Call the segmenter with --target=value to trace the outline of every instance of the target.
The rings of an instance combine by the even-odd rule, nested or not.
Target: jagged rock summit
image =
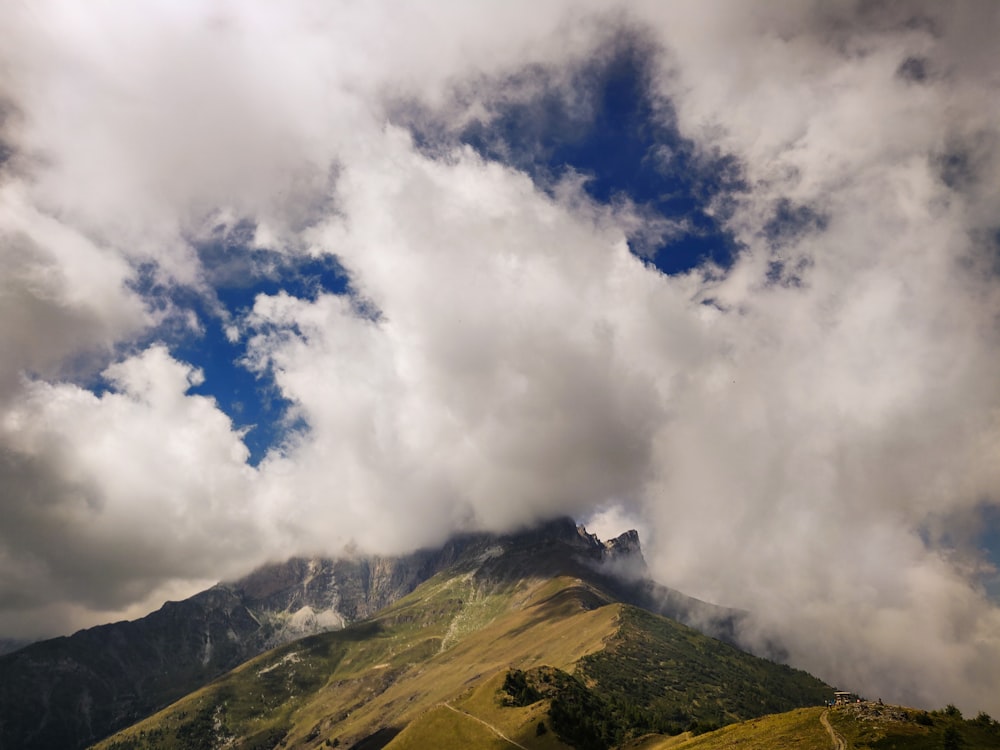
[[[402,597],[439,570],[462,561],[481,565],[491,558],[498,558],[491,567],[506,565],[519,550],[531,548],[533,554],[510,572],[523,574],[533,567],[536,573],[555,570],[570,564],[572,560],[605,569],[609,574],[638,579],[648,575],[638,533],[632,529],[609,541],[603,541],[569,518],[559,518],[522,531],[505,534],[473,533],[457,535],[439,549],[426,549],[402,556],[378,556],[293,558],[284,562],[265,565],[235,582],[220,584],[214,588],[234,593],[261,624],[260,632],[266,646],[272,647],[314,632],[341,628],[350,623],[365,619]],[[555,545],[548,553],[539,549],[546,544]]]
[[[463,560],[480,564],[490,557],[500,557],[529,545],[555,544],[556,557],[575,557],[594,565],[610,564],[616,566],[613,573],[620,573],[625,564],[639,576],[647,574],[637,531],[627,531],[615,539],[605,542],[568,518],[560,518],[527,530],[508,534],[471,533],[456,536],[440,548],[422,550],[403,556],[373,556],[292,558],[284,562],[265,565],[234,582],[219,584],[215,589],[233,593],[259,621],[266,646],[275,646],[310,633],[339,628],[368,617],[402,597],[439,570]],[[546,555],[539,555],[527,563],[543,567]]]
[[[443,570],[474,577],[483,585],[499,585],[520,579],[571,576],[593,580],[622,600],[697,626],[712,635],[730,640],[738,613],[690,598],[648,580],[637,532],[631,530],[605,543],[569,518],[559,518],[520,532],[505,534],[471,533],[456,536],[440,547],[394,557],[298,558],[261,567],[238,581],[223,583],[185,600],[170,603],[140,620],[106,625],[38,643],[0,657],[0,748],[83,747],[166,705],[263,651],[313,633],[337,629],[373,616]]]

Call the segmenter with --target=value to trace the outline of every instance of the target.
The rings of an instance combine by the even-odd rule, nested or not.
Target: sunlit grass
[[[648,737],[627,746],[629,750],[718,750],[767,748],[771,750],[831,750],[831,741],[819,718],[824,708],[818,707],[800,709],[747,721],[694,737],[687,734],[676,737]]]

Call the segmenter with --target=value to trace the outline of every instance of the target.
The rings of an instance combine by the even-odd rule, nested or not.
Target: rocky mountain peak
[[[626,531],[614,539],[603,541],[595,534],[590,533],[583,524],[576,524],[575,528],[577,537],[585,548],[594,556],[595,552],[603,561],[616,562],[629,561],[633,563],[641,563],[640,569],[645,572],[645,563],[642,553],[638,532],[634,529]]]
[[[625,532],[614,539],[604,542],[604,547],[610,558],[617,558],[625,556],[635,556],[642,557],[642,551],[639,536],[637,531],[633,529]]]
[[[641,553],[640,541],[638,532],[633,529],[625,532],[614,539],[606,541],[601,540],[597,535],[588,531],[585,525],[576,523],[571,517],[559,517],[554,519],[540,523],[528,530],[507,535],[511,538],[518,538],[524,536],[547,537],[557,541],[564,541],[579,547],[598,550],[615,548],[623,552],[627,548],[630,553]]]

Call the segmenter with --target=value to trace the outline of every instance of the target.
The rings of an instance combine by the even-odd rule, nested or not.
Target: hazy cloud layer
[[[978,583],[990,564],[977,547],[981,508],[1000,502],[1000,368],[997,198],[1000,194],[998,12],[994,4],[735,2],[677,4],[467,4],[439,5],[433,16],[404,3],[251,5],[183,6],[43,3],[5,9],[0,17],[0,351],[0,634],[47,633],[132,613],[272,557],[353,546],[387,552],[438,542],[455,529],[505,529],[558,513],[639,524],[657,578],[692,594],[754,611],[747,638],[781,638],[793,662],[847,688],[895,700],[1000,713],[1000,612]],[[562,81],[572,102],[578,66],[607,50],[616,30],[640,40],[653,70],[651,95],[708,162],[731,155],[746,189],[720,196],[719,215],[742,249],[734,265],[667,277],[629,251],[626,237],[670,234],[663,220],[625,200],[597,205],[574,173],[546,185],[457,143],[453,135],[477,120],[486,129],[506,101],[531,101],[533,86]],[[292,405],[287,440],[252,468],[240,434],[212,398],[191,393],[203,375],[160,343],[162,331],[224,323],[246,344],[245,366],[271,378]],[[211,297],[219,271],[202,265],[198,243],[248,220],[247,249],[337,259],[350,278],[351,295],[260,295],[250,311],[219,309],[213,322],[143,289],[184,288]],[[402,126],[401,106],[430,115],[441,141],[417,144]]]

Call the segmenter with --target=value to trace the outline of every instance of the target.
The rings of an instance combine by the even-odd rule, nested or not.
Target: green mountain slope
[[[269,649],[313,633],[367,620],[443,570],[453,576],[472,575],[475,593],[509,586],[526,577],[547,578],[557,575],[584,577],[600,585],[612,599],[641,606],[684,622],[697,622],[704,631],[731,641],[742,613],[702,602],[647,580],[637,534],[631,531],[605,544],[565,517],[513,534],[464,533],[439,547],[396,557],[371,557],[294,559],[266,566],[236,582],[219,585],[181,602],[174,602],[137,621],[111,624],[31,645],[0,658],[0,750],[77,750],[137,721]],[[446,646],[491,616],[488,610],[468,606],[442,637]],[[609,569],[630,574],[628,580],[610,575]]]
[[[71,750],[82,747],[166,705],[264,651],[313,632],[342,627],[344,622],[363,620],[406,594],[439,570],[453,564],[463,549],[460,541],[435,550],[424,550],[396,558],[363,558],[347,560],[295,559],[261,568],[240,581],[218,585],[183,601],[166,603],[161,609],[136,621],[114,623],[35,643],[0,657],[0,750],[48,750],[55,747]]]
[[[678,732],[691,727],[702,728],[823,701],[832,689],[807,674],[755,657],[671,620],[620,602],[614,582],[544,537],[504,548],[486,547],[471,565],[465,562],[437,575],[370,620],[340,631],[313,636],[267,653],[146,720],[98,745],[102,748],[375,748],[442,747],[606,748],[651,731]]]
[[[368,619],[441,571],[473,576],[477,591],[515,583],[526,576],[545,578],[561,574],[581,576],[598,583],[616,600],[636,604],[684,622],[697,622],[703,631],[731,641],[742,613],[702,602],[648,580],[638,538],[634,531],[604,543],[566,517],[509,535],[478,533],[455,536],[442,546],[395,557],[371,557],[294,559],[265,566],[239,581],[215,586],[182,602],[172,602],[140,620],[110,624],[34,644],[0,658],[0,750],[46,750],[53,747],[77,750],[135,722],[271,648],[317,632],[336,629]],[[447,645],[489,614],[474,608],[467,610],[444,637]],[[631,574],[627,580],[610,575],[609,569]]]
[[[928,713],[919,710],[868,702],[826,709],[822,707],[806,708],[746,721],[695,737],[686,734],[676,737],[647,736],[628,744],[626,750],[729,750],[733,748],[768,748],[772,750],[828,750],[835,745],[831,730],[850,750],[959,750],[995,750],[1000,747],[1000,724],[984,714],[972,720],[965,720],[953,708]]]

